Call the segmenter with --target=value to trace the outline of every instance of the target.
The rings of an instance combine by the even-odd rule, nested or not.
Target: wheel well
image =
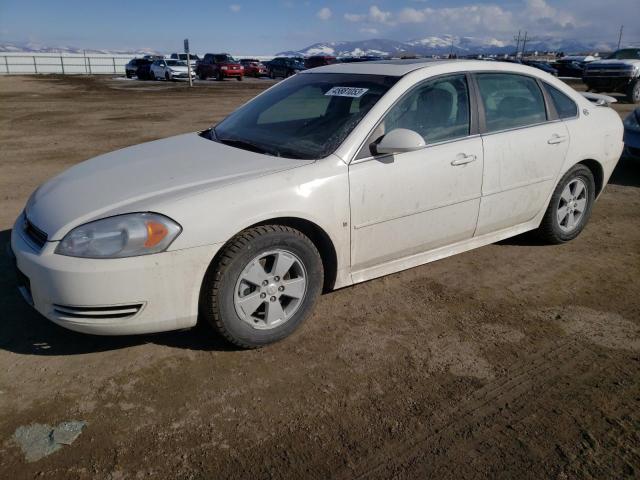
[[[604,178],[604,173],[603,169],[601,165],[598,161],[590,159],[586,159],[578,163],[585,165],[591,172],[594,178],[596,190],[595,197],[598,197],[604,186],[603,184]]]
[[[332,290],[336,280],[337,272],[337,256],[335,248],[329,236],[321,227],[310,221],[294,217],[280,217],[263,221],[246,227],[246,229],[262,225],[279,225],[288,226],[301,232],[309,238],[317,248],[322,260],[324,272],[324,277],[323,292],[327,292]],[[219,259],[219,255],[225,250],[223,246],[214,257],[209,268],[216,268]]]
[[[324,274],[324,279],[323,292],[327,292],[332,290],[336,280],[337,272],[337,256],[335,248],[329,236],[323,229],[313,222],[303,219],[295,217],[278,217],[280,218],[269,219],[247,227],[250,228],[261,225],[281,225],[290,227],[300,231],[312,241],[318,250],[323,264]]]

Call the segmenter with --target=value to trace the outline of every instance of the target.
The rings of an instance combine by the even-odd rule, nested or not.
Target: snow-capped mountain
[[[481,54],[485,55],[514,53],[516,49],[515,43],[507,42],[494,38],[464,37],[445,35],[443,36],[431,36],[402,42],[384,39],[376,39],[357,41],[346,41],[317,43],[303,49],[280,52],[277,56],[303,56],[318,55],[351,56],[375,55],[386,56],[396,56],[401,54],[430,55],[446,55],[453,52],[459,55],[466,55]],[[567,53],[574,53],[604,51],[611,51],[613,46],[605,43],[587,42],[569,39],[544,38],[528,41],[527,46],[527,51],[561,51]]]
[[[150,48],[118,50],[108,49],[85,49],[69,46],[63,46],[53,47],[33,42],[13,42],[9,43],[0,43],[0,52],[18,52],[41,53],[84,54],[82,53],[93,54],[110,54],[114,55],[127,54],[156,54],[157,52]]]

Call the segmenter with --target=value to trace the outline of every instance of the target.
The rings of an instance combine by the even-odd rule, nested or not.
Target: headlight
[[[631,130],[636,131],[640,131],[640,122],[639,122],[635,112],[632,112],[631,114],[626,117],[623,123],[624,123],[625,128]]]
[[[135,213],[111,217],[95,221],[76,227],[65,236],[56,249],[55,253],[68,256],[88,258],[120,258],[151,254],[165,251],[182,230],[177,223],[165,216],[153,213]]]
[[[229,68],[226,66],[221,66],[221,68],[220,66],[221,70],[226,70]]]

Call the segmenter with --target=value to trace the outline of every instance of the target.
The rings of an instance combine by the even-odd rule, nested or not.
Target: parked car
[[[339,62],[346,63],[364,62],[367,61],[378,61],[383,60],[383,57],[379,56],[360,56],[358,57],[342,57],[338,59]]]
[[[589,89],[595,92],[616,92],[625,94],[628,102],[633,103],[640,103],[640,48],[625,48],[616,51],[605,59],[594,61],[585,66],[583,76],[583,80]]]
[[[640,108],[637,108],[627,116],[624,121],[624,136],[625,152],[627,156],[640,160]]]
[[[239,81],[243,81],[244,67],[230,55],[225,53],[221,54],[215,54],[207,53],[197,66],[197,75],[202,80],[213,77],[220,81],[224,80],[226,78],[235,78]]]
[[[168,81],[175,80],[189,80],[189,73],[187,64],[184,61],[172,59],[158,59],[153,62],[150,69],[151,76],[158,81],[163,79]],[[191,71],[192,78],[195,78],[195,72]]]
[[[558,70],[546,62],[538,61],[527,60],[523,60],[522,63],[529,66],[542,70],[554,76],[558,76]]]
[[[304,64],[297,59],[286,57],[276,57],[267,64],[268,76],[273,79],[279,77],[285,78],[305,70]]]
[[[15,255],[21,294],[44,316],[65,328],[95,334],[137,334],[194,327],[198,317],[229,341],[243,348],[260,347],[288,336],[309,316],[321,291],[344,287],[486,245],[533,229],[547,243],[569,242],[581,233],[622,152],[623,124],[617,113],[603,101],[593,104],[566,84],[540,70],[517,64],[478,61],[400,62],[337,64],[303,72],[272,87],[205,132],[184,134],[123,149],[78,164],[36,189],[11,231],[11,247]]]
[[[144,61],[143,59],[135,58],[129,61],[125,66],[125,72],[126,78],[131,78],[136,75],[139,64]]]
[[[189,54],[189,62],[193,71],[195,71],[197,64],[198,63],[200,59],[197,54]],[[171,59],[175,59],[180,60],[186,62],[187,60],[187,54],[185,53],[172,53],[170,56]]]
[[[563,77],[582,78],[585,65],[597,59],[593,56],[564,56],[555,62],[552,66],[558,70],[558,76]]]
[[[151,72],[151,67],[154,61],[154,60],[143,58],[144,59],[139,59],[137,63],[136,76],[139,80],[152,80],[153,76]]]
[[[337,62],[336,57],[332,56],[322,55],[315,56],[310,56],[304,60],[304,66],[308,69],[333,64]]]
[[[260,61],[256,59],[241,59],[240,63],[244,68],[244,75],[258,78],[259,77],[268,75],[268,71],[266,66]]]

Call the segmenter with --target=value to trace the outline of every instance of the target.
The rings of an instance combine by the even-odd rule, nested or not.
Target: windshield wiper
[[[265,148],[264,147],[248,141],[240,139],[223,138],[217,137],[217,141],[221,143],[239,148],[256,152],[256,153],[267,154],[280,157],[280,152],[270,150]]]

